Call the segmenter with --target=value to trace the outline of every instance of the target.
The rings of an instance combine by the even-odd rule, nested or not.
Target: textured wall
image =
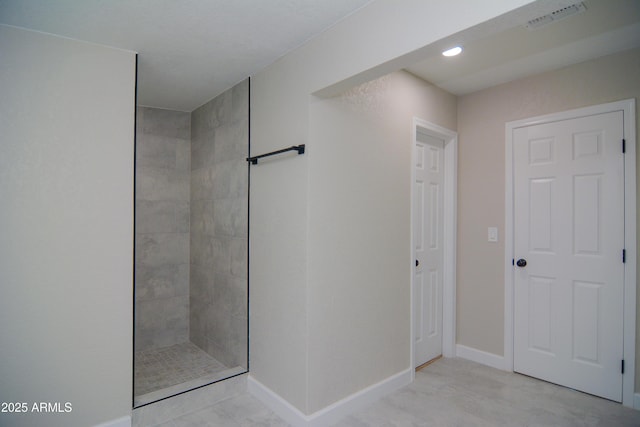
[[[139,107],[137,116],[136,167],[136,229],[135,252],[136,288],[135,339],[136,350],[163,347],[189,341],[189,214],[190,182],[190,113],[150,108]]]
[[[191,341],[229,367],[247,366],[247,343],[248,289],[247,285],[248,191],[248,178],[246,158],[248,154],[248,79],[192,112],[191,177],[191,236],[190,333]]]
[[[360,84],[411,64],[416,61],[416,51],[442,38],[526,4],[530,0],[487,0],[479,7],[471,0],[422,1],[408,0],[377,0],[341,21],[331,28],[252,76],[251,98],[251,149],[256,154],[296,144],[308,143],[308,153],[285,165],[275,162],[251,169],[251,354],[251,376],[307,415],[318,407],[309,400],[312,394],[330,389],[331,384],[310,384],[308,373],[315,368],[310,360],[311,336],[308,332],[308,313],[324,308],[310,296],[309,282],[320,283],[333,280],[332,271],[317,269],[311,275],[306,267],[312,259],[306,248],[315,246],[317,251],[333,251],[337,245],[324,239],[313,241],[308,226],[316,219],[307,207],[317,198],[324,199],[330,187],[310,189],[307,185],[310,179],[320,180],[335,174],[344,175],[357,168],[370,168],[361,161],[336,164],[328,163],[340,158],[345,147],[333,145],[320,163],[313,160],[320,128],[310,129],[310,95],[322,90],[325,95]],[[334,361],[347,354],[355,347],[366,353],[382,352],[387,343],[381,340],[370,348],[357,340],[334,350]],[[387,372],[380,370],[374,379],[369,366],[358,362],[352,364],[348,380],[366,377],[374,382],[385,379]],[[345,305],[331,312],[332,323],[351,324],[354,313]],[[353,383],[328,392],[325,401],[342,399],[346,388],[357,391],[358,384]],[[358,257],[375,259],[380,245],[358,246]],[[406,322],[410,307],[407,300],[404,314],[380,312],[391,322]],[[327,230],[345,226],[348,216],[334,216],[324,224]],[[338,290],[334,297],[338,301],[350,292],[350,288]],[[356,274],[360,265],[355,264],[349,274]],[[385,171],[393,181],[394,170]],[[377,194],[368,193],[366,197],[377,198]],[[407,272],[396,280],[406,280]],[[321,334],[331,334],[328,326]],[[406,249],[411,246],[407,234]],[[465,11],[454,16],[451,11]],[[407,221],[404,217],[393,220]],[[364,298],[362,304],[370,303]]]
[[[316,136],[309,142],[314,146],[309,158],[314,173],[309,180],[309,187],[316,195],[309,203],[311,220],[309,226],[309,300],[315,303],[309,307],[309,411],[314,412],[379,381],[410,368],[410,304],[411,262],[410,231],[411,186],[412,120],[415,116],[455,131],[456,121],[456,100],[454,96],[404,71],[398,71],[358,86],[335,98],[319,100],[311,106],[310,128]],[[348,315],[346,320],[339,313]]]
[[[58,427],[92,426],[129,416],[131,407],[132,347],[133,142],[135,103],[135,53],[36,32],[0,25],[0,130],[0,193],[2,200],[0,211],[0,337],[0,402],[44,402],[70,402],[73,411],[64,413],[0,413],[0,426]]]
[[[504,242],[502,237],[498,243],[487,243],[487,226],[497,226],[500,231],[499,236],[504,236],[505,194],[505,122],[624,99],[640,97],[640,49],[635,49],[511,82],[461,97],[458,102],[459,159],[458,194],[457,322],[457,343],[498,355],[504,355]],[[640,352],[637,352],[637,364],[640,363]],[[635,382],[640,385],[640,377]]]

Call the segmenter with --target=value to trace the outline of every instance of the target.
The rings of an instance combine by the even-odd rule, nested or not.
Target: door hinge
[[[625,139],[622,139],[622,153],[626,153],[626,143]]]
[[[626,263],[626,249],[623,249],[622,252],[622,262],[625,263]]]
[[[625,362],[624,360],[625,359],[621,360],[621,374],[624,374],[625,368],[624,370],[625,366]]]

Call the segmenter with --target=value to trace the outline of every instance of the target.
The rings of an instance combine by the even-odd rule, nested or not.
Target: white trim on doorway
[[[636,126],[635,99],[620,101],[519,120],[506,123],[505,147],[506,151],[505,161],[506,165],[505,186],[505,246],[504,275],[505,279],[504,354],[505,370],[513,371],[514,363],[513,345],[514,341],[514,289],[514,273],[512,264],[513,254],[514,219],[513,192],[513,162],[512,139],[514,128],[540,124],[617,111],[622,111],[624,118],[624,134],[626,142],[625,169],[625,238],[626,260],[624,267],[624,332],[623,358],[626,362],[623,378],[623,406],[634,407],[636,319]]]
[[[443,342],[442,349],[444,357],[455,357],[456,353],[456,329],[455,325],[456,313],[456,250],[457,196],[457,133],[448,129],[419,118],[414,117],[412,122],[411,193],[411,236],[410,241],[412,257],[409,261],[411,282],[410,360],[412,373],[414,366],[414,332],[413,291],[414,265],[413,255],[414,251],[413,230],[413,200],[415,176],[414,168],[416,157],[415,147],[418,133],[426,134],[444,140],[444,217],[443,221],[444,233],[444,264],[442,317],[443,327],[442,336]]]

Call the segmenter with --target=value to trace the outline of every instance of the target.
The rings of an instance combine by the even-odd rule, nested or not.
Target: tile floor
[[[640,412],[623,407],[619,404],[527,377],[494,369],[461,359],[442,359],[416,373],[415,382],[370,405],[338,422],[334,427],[465,426],[491,427],[498,426],[557,426],[577,427],[582,426],[625,427],[640,426]],[[214,426],[225,427],[260,426],[283,427],[288,425],[249,394],[245,393],[163,424],[162,427],[181,427]]]
[[[188,342],[167,347],[136,352],[134,359],[135,368],[134,381],[134,396],[141,396],[162,389],[190,381],[226,370],[227,367],[189,341]]]

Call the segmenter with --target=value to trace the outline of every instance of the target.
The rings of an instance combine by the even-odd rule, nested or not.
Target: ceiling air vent
[[[563,19],[568,17],[585,11],[586,7],[584,3],[580,2],[557,10],[550,13],[546,15],[535,18],[527,22],[526,27],[527,29],[532,30],[545,26],[551,23],[556,22]]]

